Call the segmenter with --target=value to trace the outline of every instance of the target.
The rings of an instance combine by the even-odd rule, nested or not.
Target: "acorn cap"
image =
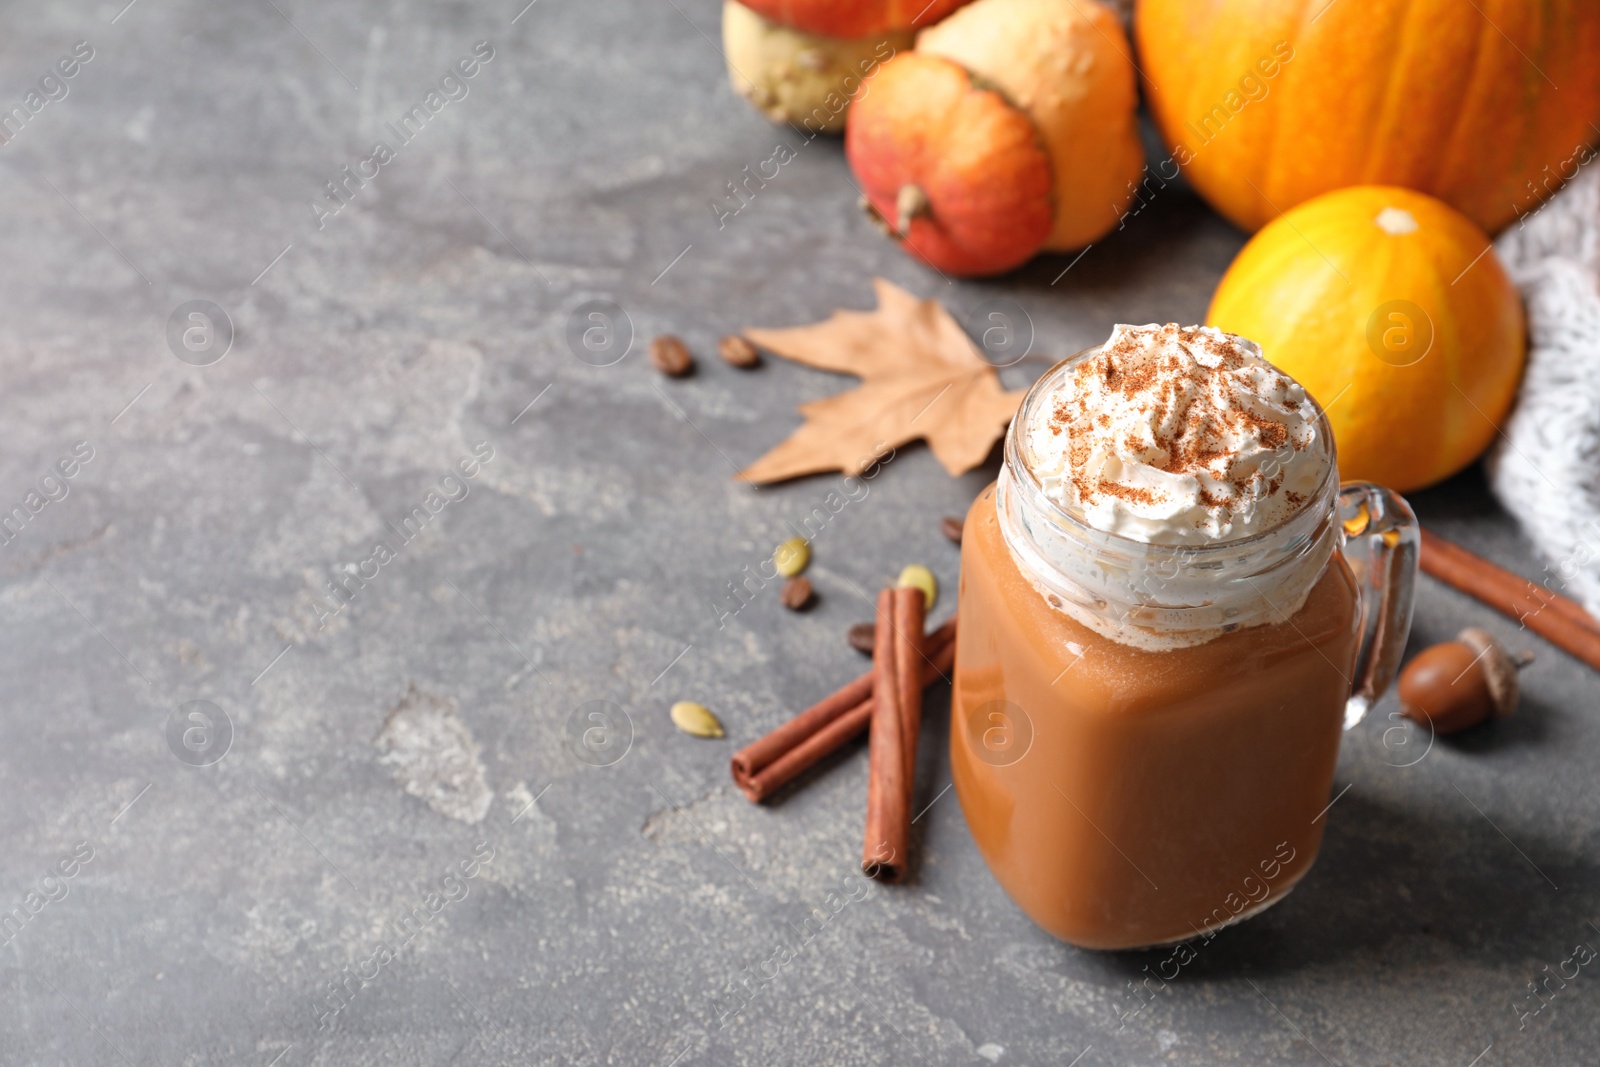
[[[1520,667],[1526,663],[1510,655],[1492,634],[1482,628],[1470,627],[1459,632],[1456,639],[1472,649],[1483,669],[1494,707],[1495,718],[1510,716],[1517,706],[1519,695],[1518,675]]]

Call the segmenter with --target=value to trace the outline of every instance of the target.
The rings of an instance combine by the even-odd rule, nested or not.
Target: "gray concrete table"
[[[1541,1064],[1594,1062],[1600,1038],[1594,967],[1567,962],[1595,930],[1600,740],[1593,675],[1478,605],[1429,583],[1420,594],[1415,643],[1444,639],[1469,620],[1541,653],[1518,718],[1426,752],[1385,742],[1390,701],[1346,739],[1321,862],[1281,907],[1216,939],[1144,1002],[1131,992],[1165,954],[1090,954],[1056,943],[1024,918],[989,878],[949,792],[943,707],[930,707],[912,885],[862,890],[855,878],[866,775],[860,750],[833,760],[776,807],[751,807],[728,783],[728,754],[862,668],[841,635],[868,612],[857,593],[922,560],[953,590],[958,555],[937,531],[995,472],[949,480],[920,446],[907,449],[815,538],[816,610],[796,617],[768,596],[719,621],[724,591],[837,484],[827,477],[756,492],[729,477],[793,428],[795,404],[850,383],[780,362],[742,373],[709,356],[717,336],[737,326],[810,323],[838,306],[868,307],[874,275],[945,301],[968,322],[986,300],[1014,300],[1033,316],[1041,354],[1060,355],[1104,337],[1113,321],[1195,320],[1242,237],[1174,186],[1077,261],[1047,259],[1002,282],[949,284],[904,258],[862,220],[838,145],[768,127],[725,87],[715,2],[422,4],[86,0],[11,7],[0,55],[0,106],[24,108],[5,128],[0,510],[23,509],[1,550],[0,1060],[21,1064],[1216,1064]],[[1436,529],[1529,574],[1539,566],[1473,474],[1416,500]],[[568,346],[574,310],[597,299],[625,310],[634,344],[618,362]],[[671,330],[703,355],[697,377],[669,383],[648,370],[642,343]],[[731,738],[698,742],[671,728],[666,705],[688,696],[717,709]],[[731,217],[726,188],[783,142],[796,157]],[[808,937],[796,931],[816,907],[830,919]]]

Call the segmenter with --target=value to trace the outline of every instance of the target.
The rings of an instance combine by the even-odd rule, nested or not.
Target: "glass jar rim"
[[[1086,539],[1101,542],[1108,548],[1122,547],[1131,554],[1146,554],[1163,549],[1182,552],[1191,558],[1202,558],[1206,553],[1235,554],[1242,548],[1251,548],[1278,536],[1310,512],[1320,513],[1329,508],[1340,484],[1336,445],[1324,407],[1307,391],[1305,395],[1316,415],[1315,425],[1329,457],[1328,469],[1318,489],[1290,513],[1271,526],[1246,535],[1201,544],[1148,542],[1095,527],[1048,494],[1037,474],[1024,460],[1021,429],[1034,407],[1068,369],[1102,350],[1105,345],[1096,344],[1069,355],[1046,370],[1029,388],[1007,430],[1003,451],[1003,462],[1019,485],[1026,485],[1035,506],[1044,508],[1056,524],[1076,531]],[[1258,354],[1260,347],[1246,340]]]

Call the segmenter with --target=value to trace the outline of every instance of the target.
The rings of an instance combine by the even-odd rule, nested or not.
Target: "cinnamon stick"
[[[1427,530],[1421,530],[1422,550],[1420,565],[1423,571],[1513,617],[1547,610],[1584,629],[1600,635],[1600,622],[1574,601],[1522,577],[1505,570],[1466,549]]]
[[[731,759],[732,776],[749,795],[750,791],[744,784],[744,780],[751,780],[766,768],[804,744],[842,716],[869,700],[873,691],[874,673],[870,670],[777,728],[739,751]],[[762,797],[751,796],[752,801]]]
[[[921,615],[906,602],[915,596],[918,610],[923,594],[917,589],[894,588],[881,591],[878,601],[874,658],[874,705],[870,725],[868,801],[861,870],[870,878],[895,881],[905,872],[910,833],[913,760],[908,749],[908,725],[920,717],[921,688],[918,661],[921,657],[921,625],[903,627],[899,624]]]
[[[906,764],[905,778],[908,808],[913,796],[922,709],[922,668],[926,659],[923,634],[925,621],[926,597],[918,588],[899,588],[894,591],[894,623],[900,643],[896,665],[898,693],[900,698],[902,740]]]
[[[1524,579],[1425,529],[1421,536],[1420,570],[1512,618],[1595,669],[1600,670],[1600,623],[1576,602]]]
[[[906,766],[899,684],[898,660],[902,643],[895,626],[895,591],[891,588],[882,590],[877,600],[874,658],[874,705],[870,722],[868,801],[862,859],[862,871],[869,877],[893,881],[902,870],[909,842],[909,806],[906,802]]]
[[[763,802],[800,775],[867,731],[874,702],[872,696],[873,672],[868,672],[734,755],[731,762],[732,778],[751,802]],[[954,617],[925,637],[927,660],[922,663],[921,687],[925,687],[948,675],[953,665],[956,624]],[[864,692],[866,697],[842,711],[842,703]]]

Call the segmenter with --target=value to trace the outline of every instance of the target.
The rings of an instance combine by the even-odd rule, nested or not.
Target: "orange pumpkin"
[[[770,20],[810,33],[836,37],[854,38],[887,31],[931,26],[969,0],[822,0],[741,0],[746,6]]]
[[[1050,163],[1031,120],[994,90],[976,87],[967,71],[952,61],[913,52],[900,55],[879,69],[850,109],[845,147],[869,208],[885,222],[912,255],[943,271],[962,276],[1005,272],[1030,258],[1049,234],[1053,221]]]
[[[1299,381],[1325,408],[1336,441],[1341,477],[1376,481],[1403,492],[1435,483],[1467,466],[1494,440],[1514,398],[1526,356],[1521,300],[1481,229],[1442,201],[1399,187],[1357,186],[1331,192],[1293,208],[1261,230],[1244,247],[1219,284],[1206,319],[1209,324],[1257,341],[1267,359]]]
[[[996,274],[1021,264],[1041,249],[1064,251],[1082,247],[1112,229],[1133,196],[1144,158],[1137,128],[1135,79],[1126,38],[1115,15],[1102,5],[1071,0],[977,0],[919,36],[915,52],[894,57],[868,80],[849,111],[845,147],[870,209],[911,254],[950,274]]]
[[[1151,113],[1190,181],[1217,210],[1250,231],[1299,203],[1329,190],[1365,182],[1407,186],[1443,199],[1491,233],[1531,210],[1586,159],[1600,120],[1600,2],[1584,0],[1138,0],[1136,30]]]

